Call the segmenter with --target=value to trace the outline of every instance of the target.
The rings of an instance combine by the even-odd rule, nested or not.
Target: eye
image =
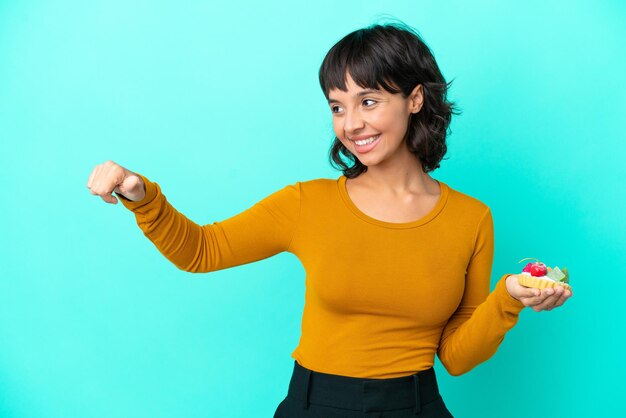
[[[370,107],[377,103],[375,100],[371,99],[365,99],[364,101],[363,99],[363,103],[367,106],[365,107]],[[371,105],[368,105],[365,103],[370,102],[371,102]]]
[[[334,113],[338,113],[340,111],[341,107],[336,105],[332,106],[331,107],[331,112]]]

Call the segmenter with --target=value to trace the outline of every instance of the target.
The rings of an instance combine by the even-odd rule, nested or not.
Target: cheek
[[[341,131],[339,126],[337,122],[333,122],[333,130],[335,134],[338,138],[341,138]]]
[[[344,133],[343,128],[343,122],[338,117],[337,119],[333,119],[333,130],[335,135],[343,145],[345,147],[348,149],[351,149],[355,146],[351,142],[343,137]]]
[[[410,117],[403,112],[398,110],[399,111],[390,112],[385,115],[378,120],[382,130],[383,129],[388,132],[396,133],[402,137],[406,131],[408,124],[408,118]]]
[[[398,124],[399,120],[392,114],[386,113],[372,114],[369,120],[369,124],[373,127],[375,131],[391,134],[395,133],[399,129]]]
[[[349,140],[344,140],[342,137],[338,136],[336,137],[340,139],[339,140],[343,145],[345,147],[348,149],[349,149],[353,146],[350,142]]]
[[[333,123],[333,130],[336,137],[340,139],[339,140],[345,144],[345,142],[343,136],[343,131],[342,126],[340,122],[334,120]]]

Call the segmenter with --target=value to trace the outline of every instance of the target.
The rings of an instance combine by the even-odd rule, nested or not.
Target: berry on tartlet
[[[523,286],[542,289],[551,287],[562,286],[567,289],[571,290],[571,286],[569,284],[569,275],[568,271],[565,267],[561,269],[557,266],[553,268],[547,266],[535,258],[524,258],[517,263],[520,263],[527,260],[535,260],[535,262],[530,262],[523,268],[522,273],[518,275],[518,282]]]

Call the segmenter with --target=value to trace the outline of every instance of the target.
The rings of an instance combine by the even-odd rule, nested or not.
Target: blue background
[[[293,255],[284,253],[259,262],[204,275],[185,274],[169,263],[141,233],[132,214],[121,205],[109,205],[89,193],[85,183],[94,166],[110,159],[159,183],[172,205],[198,223],[211,223],[235,215],[286,184],[322,177],[337,178],[326,157],[332,138],[331,115],[318,84],[317,71],[327,50],[345,34],[391,15],[416,28],[431,47],[447,80],[454,79],[450,94],[464,112],[453,120],[448,157],[433,176],[491,206],[497,231],[492,286],[503,273],[520,271],[519,258],[531,257],[569,268],[575,295],[562,308],[538,313],[526,308],[492,359],[462,376],[452,378],[436,360],[442,395],[453,414],[460,417],[567,417],[612,416],[623,410],[624,328],[622,321],[626,241],[624,181],[626,94],[626,5],[620,1],[533,0],[524,2],[472,1],[231,1],[0,1],[0,244],[0,417],[270,417],[286,393],[293,365],[291,353],[298,343],[304,298],[304,269]]]

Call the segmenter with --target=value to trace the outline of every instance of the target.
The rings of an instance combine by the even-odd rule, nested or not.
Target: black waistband
[[[300,402],[307,408],[309,403],[350,410],[369,412],[408,408],[413,408],[416,414],[420,412],[422,405],[437,399],[440,395],[434,370],[432,367],[409,376],[385,379],[373,379],[342,376],[317,372],[307,369],[294,360],[294,370],[289,386],[288,396]]]

